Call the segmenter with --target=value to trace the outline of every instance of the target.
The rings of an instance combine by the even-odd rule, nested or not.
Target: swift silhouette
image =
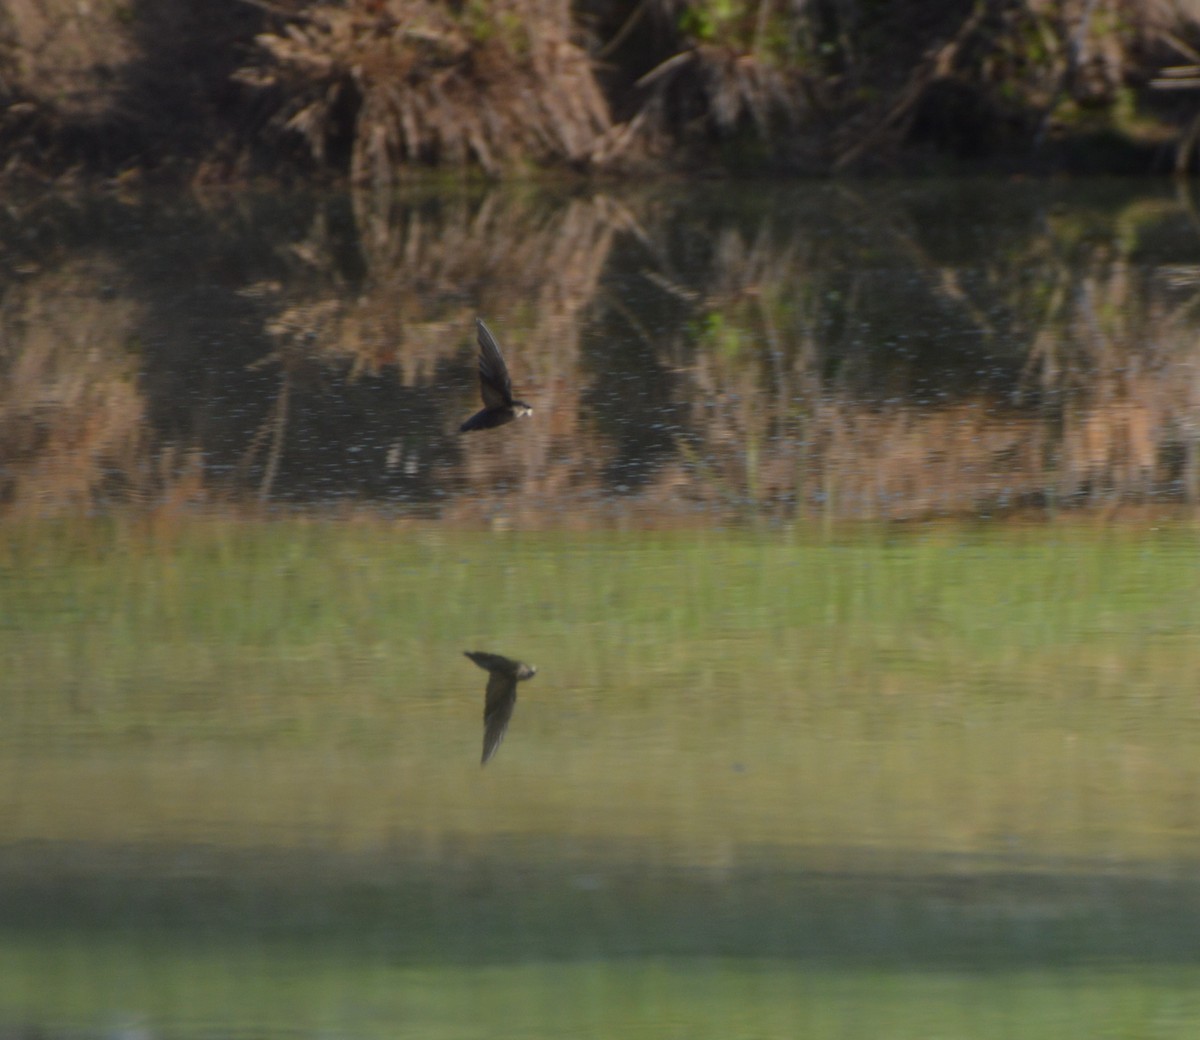
[[[478,666],[489,673],[485,696],[484,731],[481,765],[485,765],[495,754],[505,734],[514,710],[517,694],[517,682],[531,678],[536,674],[537,668],[493,653],[467,651],[463,653]]]
[[[477,319],[477,337],[480,350],[478,365],[482,399],[485,407],[461,424],[459,432],[467,432],[501,426],[520,418],[531,415],[533,411],[531,406],[513,397],[511,381],[500,347],[482,319]]]

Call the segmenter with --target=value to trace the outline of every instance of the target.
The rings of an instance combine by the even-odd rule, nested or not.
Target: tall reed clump
[[[585,53],[574,41],[568,0],[498,0],[492,3],[445,4],[428,0],[349,0],[345,3],[316,2],[257,38],[259,60],[239,71],[239,80],[275,91],[280,103],[275,123],[301,134],[318,165],[347,163],[353,182],[386,187],[412,165],[477,166],[490,175],[521,164],[590,165],[610,124],[608,109]]]

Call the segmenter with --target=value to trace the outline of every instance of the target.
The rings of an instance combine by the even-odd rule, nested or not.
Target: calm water
[[[1196,530],[1200,252],[1189,200],[1155,185],[881,184],[563,192],[529,189],[400,200],[264,197],[12,201],[0,220],[0,1035],[22,1036],[1194,1037],[1200,1030],[1200,557]],[[472,321],[487,316],[534,419],[463,439],[456,426],[478,407]],[[483,649],[534,664],[498,754],[480,769],[486,676],[462,652]]]
[[[48,199],[10,205],[0,217],[4,383],[0,384],[3,500],[11,513],[42,516],[101,506],[378,507],[391,515],[523,526],[614,523],[900,519],[1194,505],[1200,496],[1197,357],[1200,327],[1200,237],[1191,200],[1165,183],[812,184],[668,186],[621,194],[529,188],[375,203],[360,198],[268,195],[185,199]],[[473,319],[483,314],[506,349],[515,387],[540,417],[493,438],[458,438],[457,426],[478,407]]]

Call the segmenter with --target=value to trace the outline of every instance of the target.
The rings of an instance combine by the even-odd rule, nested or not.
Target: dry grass
[[[258,87],[276,88],[282,100],[277,122],[303,136],[316,162],[323,165],[334,148],[348,148],[351,178],[358,184],[387,185],[412,166],[477,166],[493,176],[517,164],[588,165],[610,126],[608,111],[586,55],[574,41],[569,6],[564,0],[510,0],[459,9],[429,0],[358,1],[347,5],[316,3],[278,31],[258,36],[264,60],[241,71],[239,78]]]
[[[316,168],[382,187],[426,167],[481,170],[490,176],[532,168],[615,170],[654,168],[819,171],[877,168],[949,155],[1036,167],[1048,164],[1046,144],[1120,139],[1147,169],[1151,145],[1176,146],[1178,169],[1185,169],[1200,136],[1194,97],[1200,83],[1200,16],[1193,6],[1162,0],[1006,0],[1002,3],[799,4],[768,0],[623,0],[602,5],[573,5],[567,0],[510,0],[454,4],[428,0],[163,0],[153,5],[124,0],[10,0],[0,7],[0,139],[8,176],[80,169],[103,174],[173,170],[203,181],[236,178],[265,162],[277,174]],[[262,148],[262,123],[284,132]]]
[[[794,146],[794,135],[811,120],[809,80],[799,70],[780,67],[759,54],[716,43],[690,42],[638,79],[639,103],[628,129],[637,150],[666,156],[674,145],[694,146],[708,142],[737,139],[749,133],[770,153],[778,153],[784,142],[789,153]],[[749,153],[761,158],[761,147]]]
[[[104,0],[83,4],[70,0],[7,0],[0,12],[0,48],[4,53],[5,77],[0,87],[27,97],[29,103],[54,109],[61,118],[93,118],[105,115],[117,100],[117,87],[123,69],[133,60],[136,50],[130,32],[113,31],[129,19],[131,0]]]
[[[0,176],[14,180],[53,171],[64,177],[74,173],[82,157],[66,128],[111,123],[120,105],[120,80],[137,54],[136,42],[120,18],[130,10],[129,0],[102,0],[84,5],[70,0],[9,0],[0,6]]]
[[[1176,58],[1194,24],[1186,11],[1148,0],[1012,0],[1008,3],[913,6],[739,4],[642,0],[583,17],[558,0],[520,0],[456,10],[420,0],[358,0],[345,6],[320,3],[302,7],[274,32],[259,36],[261,59],[241,71],[243,81],[276,90],[279,123],[303,135],[317,164],[347,162],[357,183],[390,184],[407,168],[423,166],[478,167],[491,174],[526,164],[605,168],[637,165],[653,155],[658,163],[692,168],[698,160],[751,169],[850,169],[889,163],[914,143],[970,157],[1029,148],[1085,122],[1095,110],[1112,124],[1130,92],[1161,66],[1168,46]],[[580,28],[590,29],[586,51]]]

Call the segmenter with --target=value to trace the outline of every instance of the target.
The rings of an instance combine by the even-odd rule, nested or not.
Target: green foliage
[[[472,39],[479,44],[485,44],[494,38],[499,28],[490,3],[486,0],[470,0],[463,8],[460,16],[461,22]]]
[[[845,972],[821,963],[769,958],[712,957],[514,960],[496,963],[398,964],[386,947],[351,958],[337,948],[256,942],[233,948],[200,941],[183,950],[163,943],[139,943],[128,938],[74,945],[19,943],[0,950],[0,1004],[24,1008],[26,1019],[83,1028],[95,1023],[95,1003],[83,993],[105,994],[113,1005],[140,1009],[142,1024],[174,1025],[173,1036],[236,1032],[271,1038],[323,1031],[366,1038],[422,1037],[437,1040],[492,1034],[497,1018],[504,1020],[501,1035],[540,1039],[586,1035],[652,1040],[671,1035],[724,1040],[732,1035],[781,1038],[808,1035],[925,1040],[932,1036],[969,1036],[977,1040],[1009,1040],[1016,1017],[1027,1040],[1092,1040],[1096,1037],[1152,1037],[1156,1040],[1191,1040],[1198,1021],[1193,991],[1200,980],[1192,966],[1132,966],[1119,971],[1030,967],[991,972],[879,968],[876,964]]]
[[[702,42],[712,42],[721,38],[730,30],[735,19],[745,16],[745,7],[731,0],[708,0],[708,2],[690,3],[686,5],[678,17],[678,25],[681,32]]]
[[[712,350],[726,359],[736,359],[745,349],[744,337],[745,327],[739,323],[728,321],[722,311],[709,311],[698,321],[697,339],[698,345],[705,349]]]

